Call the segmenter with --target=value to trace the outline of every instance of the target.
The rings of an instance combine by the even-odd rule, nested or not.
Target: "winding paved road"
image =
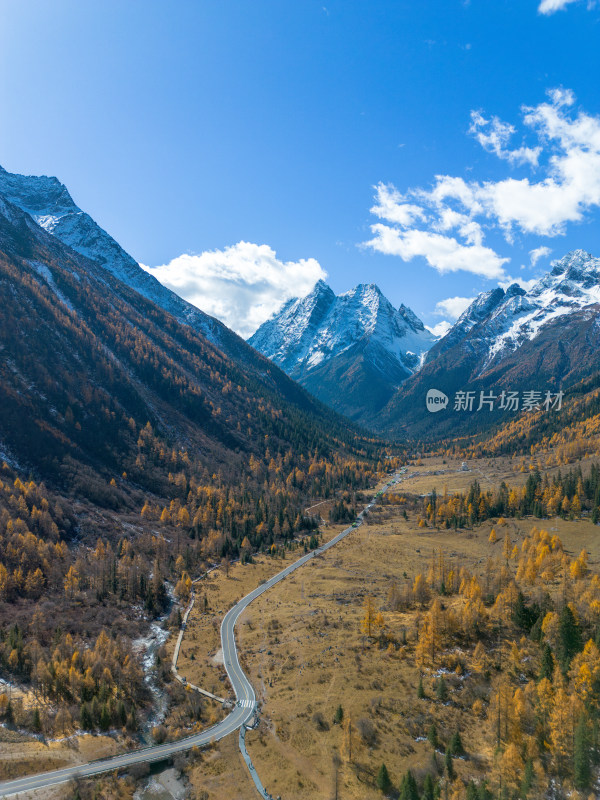
[[[262,584],[243,598],[226,613],[221,625],[221,638],[225,667],[237,700],[232,712],[223,720],[203,732],[166,744],[156,745],[100,760],[0,783],[0,798],[17,793],[56,785],[79,777],[83,778],[110,771],[126,768],[137,763],[147,763],[164,760],[180,752],[207,745],[212,741],[221,739],[234,732],[253,718],[256,706],[255,691],[240,665],[234,632],[236,621],[251,602],[316,556],[332,548],[363,522],[363,515],[375,504],[375,496],[358,516],[357,522],[345,529],[325,544],[308,553]],[[391,482],[398,480],[396,475]]]

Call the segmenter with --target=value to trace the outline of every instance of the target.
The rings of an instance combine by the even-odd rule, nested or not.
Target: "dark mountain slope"
[[[241,471],[251,453],[262,459],[265,452],[292,448],[299,454],[363,445],[354,431],[257,353],[255,363],[261,365],[261,377],[230,359],[198,333],[123,284],[95,262],[81,256],[44,231],[16,206],[0,201],[0,442],[19,462],[59,481],[72,477],[82,463],[101,473],[126,474],[138,483],[157,490],[157,472],[148,471],[141,441],[148,421],[154,432],[151,447],[180,449],[212,470],[219,468],[231,475]]]

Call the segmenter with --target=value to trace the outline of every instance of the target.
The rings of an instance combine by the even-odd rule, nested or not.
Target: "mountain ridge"
[[[0,318],[0,371],[2,375],[0,398],[0,446],[23,467],[60,481],[75,462],[103,475],[124,471],[143,483],[143,470],[136,462],[136,443],[129,429],[130,419],[138,435],[148,421],[160,434],[164,442],[172,441],[182,448],[193,447],[197,460],[230,471],[240,470],[245,454],[259,453],[270,436],[273,449],[288,438],[308,454],[321,440],[324,447],[334,447],[335,438],[353,440],[358,432],[257,353],[263,368],[263,377],[230,358],[204,337],[117,279],[99,263],[77,253],[36,223],[30,216],[0,195],[0,291],[3,303]],[[320,434],[327,429],[328,445]]]
[[[0,194],[31,217],[34,222],[47,232],[80,254],[94,260],[116,278],[175,317],[181,323],[189,326],[201,334],[235,360],[240,361],[258,377],[268,381],[269,368],[264,359],[240,337],[219,320],[208,315],[161,284],[155,277],[145,270],[102,228],[85,212],[76,205],[67,188],[58,178],[47,176],[27,176],[9,172],[0,166]]]

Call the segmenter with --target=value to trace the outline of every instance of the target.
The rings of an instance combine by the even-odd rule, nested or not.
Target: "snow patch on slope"
[[[71,303],[57,287],[51,272],[49,268],[44,264],[38,261],[28,261],[27,263],[34,269],[36,273],[42,277],[57,297],[72,313],[74,309]]]

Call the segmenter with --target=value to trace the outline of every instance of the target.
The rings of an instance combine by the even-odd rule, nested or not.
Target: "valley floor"
[[[519,547],[535,525],[561,538],[566,552],[576,557],[583,547],[589,552],[589,569],[596,571],[600,562],[600,539],[590,520],[507,520],[499,528],[496,520],[489,520],[471,530],[445,531],[419,527],[417,512],[405,519],[399,507],[388,506],[334,549],[310,563],[250,606],[242,618],[237,632],[243,663],[262,703],[260,728],[247,734],[247,749],[269,793],[284,798],[327,798],[335,796],[336,772],[339,798],[367,800],[382,797],[375,780],[383,762],[397,791],[408,768],[420,779],[435,764],[436,774],[444,774],[444,747],[452,733],[459,730],[467,757],[454,759],[456,774],[465,781],[487,779],[494,771],[495,736],[485,712],[473,713],[473,704],[482,693],[481,680],[474,681],[474,643],[456,646],[433,668],[416,666],[416,643],[430,602],[399,612],[390,607],[390,589],[425,575],[442,554],[448,568],[468,569],[485,587],[491,563],[501,564],[503,541],[507,531],[513,546]],[[413,467],[401,488],[409,492],[443,491],[446,482],[450,491],[466,490],[474,477],[492,486],[503,480],[519,486],[528,478],[510,458],[472,464],[466,473],[459,463],[442,463],[442,459],[423,459],[422,465]],[[198,764],[191,774],[193,786],[209,798],[231,797],[243,800],[256,796],[250,782],[241,785],[237,747],[221,741],[205,765]],[[282,560],[265,559],[255,565],[233,566],[229,577],[216,573],[208,592],[211,606],[224,608],[254,584],[282,568]],[[367,596],[383,616],[385,637],[368,637],[361,628]],[[216,647],[216,628],[213,643],[202,662],[202,635],[193,638],[198,668],[205,672]],[[490,644],[490,659],[501,661],[508,642],[499,640]],[[437,679],[444,674],[450,697],[443,702],[436,698]],[[441,739],[436,753],[426,736],[434,723]],[[459,609],[460,600],[448,597],[447,607]],[[424,699],[417,696],[420,673],[423,677]],[[496,526],[499,541],[490,544],[490,531]],[[214,767],[230,762],[235,751],[231,770]],[[199,632],[211,623],[197,621]],[[488,694],[493,702],[494,678]]]
[[[520,551],[534,526],[560,538],[566,556],[573,559],[585,548],[590,574],[600,571],[600,537],[590,519],[491,519],[471,529],[443,530],[422,526],[414,505],[380,505],[367,522],[331,550],[313,560],[250,605],[238,623],[237,634],[242,666],[253,682],[261,708],[259,728],[247,733],[247,749],[266,788],[273,796],[298,800],[336,797],[352,800],[374,800],[383,796],[376,783],[382,764],[386,765],[393,791],[397,792],[408,769],[421,782],[427,771],[441,778],[445,775],[444,752],[453,734],[459,731],[466,756],[453,758],[458,799],[469,780],[494,779],[504,767],[498,765],[497,734],[489,717],[503,669],[513,638],[524,659],[538,665],[529,645],[510,631],[489,635],[486,642],[488,668],[485,679],[474,640],[459,636],[442,646],[430,665],[419,656],[419,637],[425,628],[435,594],[425,592],[419,600],[405,606],[394,601],[401,587],[414,586],[444,562],[446,572],[468,571],[488,595],[504,562],[505,541]],[[228,607],[303,553],[299,548],[282,555],[256,557],[253,563],[216,570],[196,585],[197,601],[188,621],[177,669],[188,681],[223,697],[231,696],[220,657],[219,625]],[[497,487],[501,481],[523,486],[529,473],[520,460],[507,457],[468,462],[466,471],[460,461],[426,457],[412,465],[394,493],[414,496],[466,490],[475,478],[484,489]],[[257,796],[239,752],[237,733],[193,755],[180,767],[188,782],[187,796],[204,800],[249,800]],[[25,761],[33,760],[38,771],[45,756],[71,763],[83,755],[61,745],[50,757],[51,747],[41,756],[38,744],[20,744]],[[466,602],[456,591],[442,597],[443,612],[460,618]],[[345,526],[323,525],[322,536],[326,541]],[[207,717],[216,719],[222,713],[218,704],[207,701]],[[0,743],[0,771],[14,744]],[[369,602],[373,610],[373,631],[365,629]],[[117,797],[106,778],[104,798]],[[56,791],[56,800],[72,796],[66,787]],[[439,696],[440,676],[444,679],[448,697]],[[555,579],[544,588],[552,594],[561,583]],[[432,747],[431,726],[437,729],[439,742]],[[135,783],[119,788],[131,797]],[[166,643],[170,658],[175,636]],[[152,798],[152,793],[140,793],[135,797]]]

